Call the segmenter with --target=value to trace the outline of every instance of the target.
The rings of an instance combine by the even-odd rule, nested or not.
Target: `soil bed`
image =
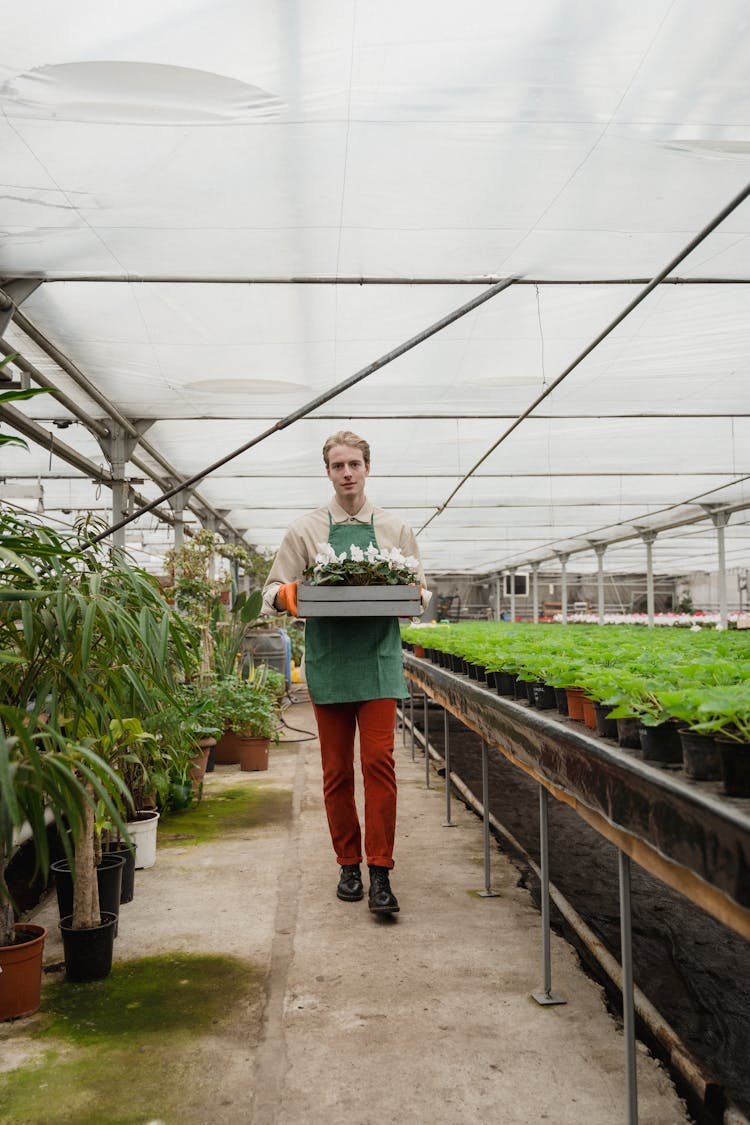
[[[631,868],[634,982],[672,1026],[693,1055],[718,1082],[735,1105],[750,1117],[750,1020],[750,944],[634,864]],[[549,877],[618,961],[620,946],[618,863],[617,849],[597,834],[569,808],[551,799],[549,803]],[[490,810],[534,858],[539,861],[538,784],[510,764],[498,750],[489,749]],[[481,738],[450,716],[451,768],[481,801]],[[619,995],[552,905],[552,925],[574,945],[587,969],[602,982],[615,1008],[619,1007]],[[497,844],[519,866],[521,881],[539,904],[539,882],[525,861],[511,851],[509,843],[500,837]],[[430,742],[439,752],[443,751],[443,710],[431,704],[428,717]],[[415,725],[423,730],[423,707],[415,707]],[[703,1121],[715,1120],[704,1113]]]

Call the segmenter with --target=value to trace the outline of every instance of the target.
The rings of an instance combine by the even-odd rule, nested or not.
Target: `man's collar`
[[[362,507],[353,517],[342,507],[334,496],[329,503],[329,512],[334,523],[344,523],[353,520],[357,522],[364,523],[370,522],[372,518],[374,505],[365,497]]]

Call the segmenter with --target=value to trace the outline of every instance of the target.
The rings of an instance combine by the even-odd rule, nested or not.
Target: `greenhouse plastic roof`
[[[123,468],[137,507],[271,429],[271,434],[199,482],[189,512],[213,512],[253,544],[273,550],[291,520],[330,495],[319,450],[331,431],[353,428],[373,446],[369,497],[400,512],[416,528],[427,571],[491,573],[607,542],[607,570],[644,570],[642,532],[655,527],[654,568],[669,574],[716,568],[716,533],[705,504],[731,512],[726,534],[728,566],[747,566],[750,511],[750,202],[742,201],[597,346],[573,363],[750,182],[750,6],[742,0],[610,0],[601,6],[580,0],[425,2],[174,0],[30,1],[4,12],[0,40],[0,288],[13,300],[15,317],[2,331],[3,351],[19,353],[17,366],[66,393],[13,403],[42,443],[0,450],[0,498],[69,523],[81,509],[111,516],[111,492],[82,471],[88,461],[109,472],[102,448],[82,418],[112,432],[110,409],[144,439]],[[152,512],[127,525],[127,542],[155,569],[172,533]],[[370,366],[504,279],[513,283],[370,374]],[[359,372],[360,380],[306,413],[302,409]],[[596,554],[575,553],[575,569],[596,570]]]

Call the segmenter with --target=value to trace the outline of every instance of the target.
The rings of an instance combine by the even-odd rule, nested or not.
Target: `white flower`
[[[366,551],[367,561],[371,564],[375,563],[380,558],[380,553],[377,547],[372,543],[368,545]]]
[[[316,564],[325,565],[323,564],[336,562],[337,558],[336,554],[329,542],[323,542],[318,544],[318,553],[315,559]]]
[[[351,544],[349,552],[351,560],[357,562],[363,562],[365,557],[364,553],[359,547],[354,544]]]
[[[404,565],[405,565],[405,559],[401,551],[396,546],[390,551],[389,558],[391,569],[395,569]]]

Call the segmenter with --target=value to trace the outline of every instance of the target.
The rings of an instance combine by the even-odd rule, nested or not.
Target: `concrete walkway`
[[[220,767],[207,778],[207,789],[244,782],[292,791],[292,819],[197,847],[160,847],[155,867],[136,873],[136,898],[122,910],[116,960],[167,950],[223,952],[252,960],[265,972],[265,995],[224,1052],[219,1070],[202,1065],[192,1093],[190,1121],[234,1125],[372,1125],[393,1120],[434,1125],[485,1122],[519,1125],[545,1121],[558,1125],[620,1125],[626,1121],[623,1038],[616,1021],[606,1012],[602,990],[583,973],[573,951],[562,939],[552,936],[553,989],[567,998],[566,1006],[540,1008],[528,995],[542,986],[540,919],[526,891],[517,887],[517,871],[492,847],[492,882],[500,897],[477,897],[484,884],[482,822],[457,801],[452,805],[456,827],[444,828],[445,796],[442,780],[432,771],[432,789],[425,789],[423,756],[414,761],[398,735],[396,745],[400,800],[394,885],[402,910],[392,921],[371,917],[365,903],[341,903],[334,897],[338,873],[323,812],[318,743],[313,739],[272,749],[268,774],[240,774],[237,767]],[[643,1048],[638,1051],[640,1125],[678,1125],[689,1120],[666,1072]],[[56,904],[50,900],[36,917],[50,928],[45,959],[60,960]],[[302,702],[285,711],[287,724],[315,731],[311,705]]]

